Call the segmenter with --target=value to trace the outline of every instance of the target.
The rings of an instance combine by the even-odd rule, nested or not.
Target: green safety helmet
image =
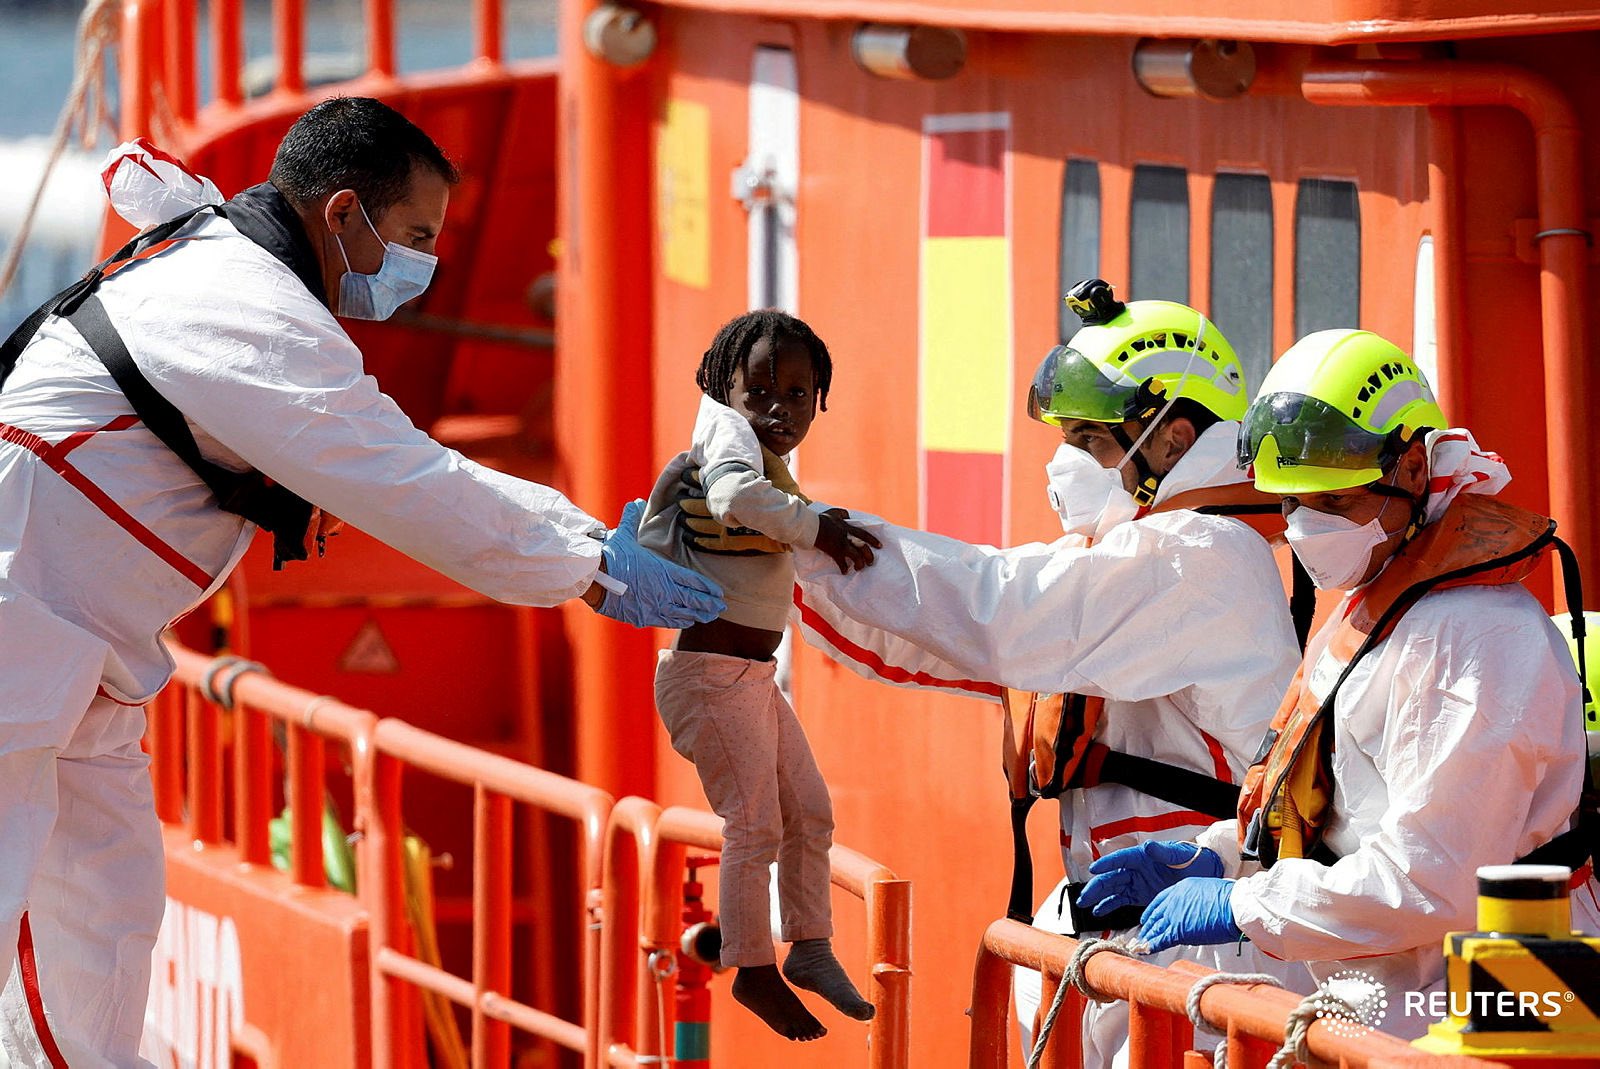
[[[1028,393],[1027,410],[1031,418],[1056,426],[1073,419],[1115,424],[1150,418],[1171,400],[1187,397],[1223,420],[1240,420],[1248,406],[1242,364],[1223,333],[1192,307],[1170,301],[1142,300],[1124,304],[1116,299],[1109,284],[1099,279],[1087,279],[1075,285],[1063,300],[1085,324],[1066,344],[1052,348],[1036,371]]]
[[[1292,346],[1272,367],[1244,417],[1238,441],[1239,466],[1254,465],[1254,485],[1261,491],[1283,495],[1318,493],[1366,485],[1379,480],[1421,431],[1448,426],[1426,379],[1411,358],[1392,343],[1366,330],[1334,329],[1311,333]]]
[[[1587,678],[1581,680],[1586,688],[1585,725],[1587,731],[1600,731],[1600,711],[1597,707],[1597,699],[1600,695],[1600,611],[1585,611],[1583,617],[1585,634],[1584,639],[1584,667],[1587,671]],[[1577,664],[1577,641],[1572,632],[1572,621],[1569,613],[1556,614],[1552,619],[1566,640],[1570,652]]]

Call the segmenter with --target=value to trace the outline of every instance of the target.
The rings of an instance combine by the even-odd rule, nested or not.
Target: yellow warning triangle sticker
[[[362,626],[339,659],[338,669],[345,672],[375,674],[396,674],[400,668],[398,660],[375,620],[369,619]]]

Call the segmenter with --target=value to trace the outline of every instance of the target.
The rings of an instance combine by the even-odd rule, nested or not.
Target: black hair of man
[[[317,104],[294,123],[279,145],[268,179],[290,203],[300,209],[340,189],[352,189],[374,224],[394,205],[407,197],[415,167],[430,168],[452,186],[459,180],[459,173],[436,143],[422,130],[391,107],[375,99],[363,97],[335,97]]]
[[[775,308],[749,311],[731,320],[721,328],[704,354],[696,374],[696,383],[704,393],[721,404],[728,404],[736,369],[746,367],[749,355],[756,342],[765,338],[773,349],[787,342],[803,345],[810,354],[820,408],[824,411],[832,373],[831,357],[826,346],[805,322]]]

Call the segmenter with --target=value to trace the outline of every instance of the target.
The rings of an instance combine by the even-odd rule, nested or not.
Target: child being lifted
[[[669,463],[654,488],[640,528],[640,543],[720,582],[728,605],[720,619],[680,631],[672,648],[661,652],[654,685],[657,706],[676,751],[693,762],[712,808],[724,821],[719,904],[723,966],[737,968],[733,996],[777,1032],[792,1040],[818,1039],[826,1031],[783,980],[816,993],[852,1019],[869,1020],[874,1014],[833,954],[830,891],[831,801],[797,716],[776,683],[774,657],[790,612],[795,573],[789,546],[816,547],[844,571],[869,565],[878,539],[847,522],[844,510],[816,511],[801,494],[782,458],[803,441],[819,408],[824,410],[832,372],[829,350],[805,323],[777,310],[750,311],[724,325],[703,357],[695,378],[703,393],[689,450]],[[770,932],[769,863],[777,859],[782,938],[792,945],[780,976]]]

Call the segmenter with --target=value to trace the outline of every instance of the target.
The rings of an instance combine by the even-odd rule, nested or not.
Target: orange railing
[[[510,1065],[512,1028],[581,1054],[585,1067],[639,1065],[661,1057],[672,980],[645,966],[652,952],[672,953],[681,933],[679,896],[687,850],[720,850],[720,821],[710,813],[626,798],[616,803],[602,790],[357,709],[271,678],[261,666],[232,657],[210,658],[174,645],[175,682],[151,704],[148,740],[158,815],[182,842],[236,851],[244,873],[272,865],[268,825],[279,802],[275,725],[282,733],[282,799],[291,811],[289,884],[296,891],[326,892],[322,838],[323,804],[345,762],[329,762],[330,745],[344,751],[357,849],[357,896],[367,921],[354,953],[366,952],[371,1012],[353,1007],[354,1019],[371,1021],[354,1041],[376,1067],[427,1065],[422,1045],[420,994],[428,991],[469,1011],[472,1067]],[[463,785],[473,791],[473,926],[470,977],[459,976],[414,955],[406,913],[402,855],[404,778],[421,773]],[[582,895],[574,916],[550,923],[581,925],[581,1020],[570,1020],[512,999],[514,805],[577,824],[576,866],[558,866],[551,879],[570,878]],[[868,1036],[873,1069],[902,1069],[909,1064],[910,884],[876,862],[844,847],[833,847],[832,882],[864,902],[871,969],[867,995],[878,1009]],[[264,1066],[276,1061],[275,1043],[249,1022],[241,1022],[234,1045]],[[635,1049],[618,1039],[631,1002],[638,1006]],[[282,876],[258,886],[260,895],[282,895]]]
[[[1181,1069],[1210,1063],[1209,1052],[1197,1049],[1185,1002],[1195,982],[1213,971],[1191,962],[1178,962],[1166,969],[1111,953],[1091,955],[1083,968],[1084,979],[1095,992],[1130,1003],[1130,1044],[1128,1064],[1146,1069]],[[1050,1005],[1078,945],[1076,940],[1043,932],[1009,919],[991,923],[981,943],[975,972],[971,1010],[972,1024],[969,1064],[972,1069],[1006,1069],[1011,1051],[1016,1047],[1016,1030],[1010,1019],[1011,967],[1019,964],[1043,973],[1042,1007]],[[1287,1020],[1302,1000],[1297,996],[1269,986],[1218,984],[1207,989],[1200,998],[1201,1015],[1211,1029],[1226,1037],[1228,1069],[1264,1069],[1283,1041]],[[1308,1036],[1309,1050],[1322,1061],[1346,1069],[1490,1069],[1501,1063],[1425,1054],[1396,1038],[1378,1032],[1344,1037],[1320,1021],[1312,1025]],[[1081,1020],[1088,1001],[1078,990],[1069,990],[1041,1059],[1041,1069],[1082,1066]]]
[[[594,1065],[597,1047],[594,991],[598,970],[602,843],[613,798],[602,790],[417,729],[398,720],[380,721],[373,736],[376,754],[375,812],[367,836],[369,862],[382,877],[366,881],[371,930],[374,1064],[382,1066],[410,1064],[407,1042],[411,1017],[399,1003],[398,986],[402,981],[443,996],[471,1012],[471,1057],[473,1066],[509,1065],[511,1026],[584,1055],[586,1065]],[[572,917],[570,922],[585,925],[583,1022],[571,1022],[511,998],[512,944],[512,803],[519,803],[578,822],[581,834],[581,881],[586,918]],[[471,787],[474,792],[472,977],[467,980],[408,955],[399,846],[402,771],[408,767]]]
[[[362,785],[371,781],[369,767],[376,716],[274,680],[257,665],[235,658],[210,658],[173,645],[177,667],[173,683],[150,705],[148,737],[157,814],[165,824],[184,827],[197,845],[232,844],[244,864],[270,866],[269,824],[273,811],[275,755],[273,721],[283,725],[287,772],[283,795],[291,811],[290,875],[296,887],[326,888],[321,835],[324,798],[328,789],[327,745],[331,740],[348,750],[355,787],[355,830],[362,832],[362,815],[372,808],[362,798]]]
[[[327,887],[322,836],[324,801],[331,791],[327,752],[330,743],[346,752],[350,762],[355,830],[362,833],[370,803],[372,741],[376,716],[269,678],[257,664],[230,657],[210,659],[176,645],[170,648],[177,664],[174,682],[149,705],[147,740],[157,814],[168,829],[177,829],[198,851],[215,848],[234,852],[241,872],[272,870],[269,822],[276,807],[277,747],[273,738],[275,726],[282,730],[286,775],[281,794],[290,809],[289,880],[296,892],[316,892]],[[231,1045],[264,1069],[280,1064],[277,1042],[250,1021],[236,1021],[232,1027]],[[357,1049],[362,1039],[350,1036]]]
[[[669,1062],[665,1038],[670,1032],[675,980],[671,970],[657,965],[670,960],[682,931],[679,915],[687,849],[721,850],[721,821],[710,813],[679,807],[664,810],[641,798],[625,798],[617,804],[605,841],[605,882],[601,908],[608,921],[603,931],[599,1041],[604,1065],[623,1067]],[[909,1065],[910,943],[911,885],[880,864],[852,850],[835,845],[831,854],[832,883],[865,903],[871,981],[864,993],[877,1009],[868,1034],[868,1065],[876,1069],[901,1069]],[[631,915],[637,915],[636,940],[623,920]],[[631,1006],[633,1044],[623,1039]]]
[[[122,33],[121,126],[125,137],[151,133],[154,120],[192,124],[198,115],[197,38],[197,0],[124,0]],[[211,0],[208,8],[214,104],[233,108],[244,103],[242,77],[245,66],[243,0]],[[279,62],[273,94],[298,98],[306,89],[304,68],[306,0],[273,0],[273,51]],[[385,81],[395,76],[395,21],[393,0],[365,0],[366,80]],[[504,17],[502,0],[473,0],[474,64],[499,65],[503,58]]]

